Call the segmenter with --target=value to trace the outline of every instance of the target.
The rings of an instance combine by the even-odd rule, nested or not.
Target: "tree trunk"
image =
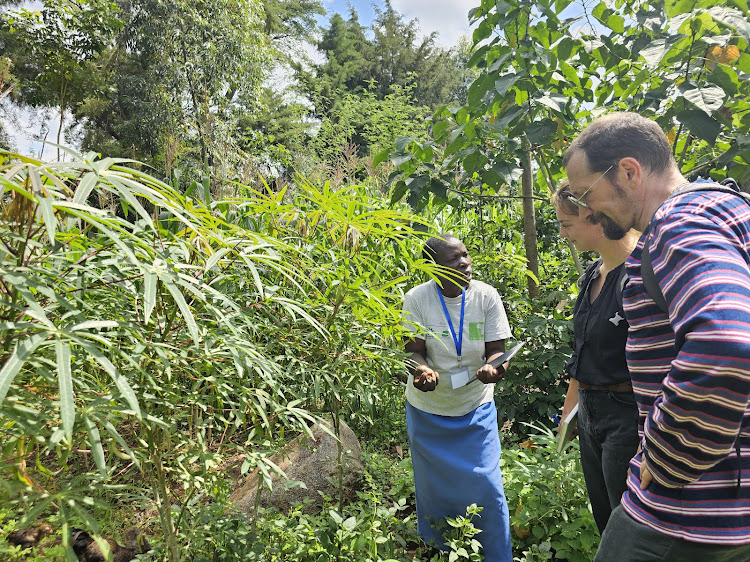
[[[527,275],[528,294],[530,298],[535,298],[539,296],[539,288],[536,280],[539,276],[536,225],[533,195],[533,180],[531,166],[531,153],[527,151],[525,157],[523,164],[522,187],[524,224],[524,240],[528,271],[532,272],[533,276]]]

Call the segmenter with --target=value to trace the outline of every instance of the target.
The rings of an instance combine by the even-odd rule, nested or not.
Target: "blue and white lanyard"
[[[457,358],[458,364],[461,365],[462,355],[462,343],[465,306],[465,291],[462,287],[462,295],[459,332],[457,336],[450,317],[444,298],[441,292],[440,287],[436,284],[437,293],[443,309],[444,315],[448,323],[449,329],[456,348]]]

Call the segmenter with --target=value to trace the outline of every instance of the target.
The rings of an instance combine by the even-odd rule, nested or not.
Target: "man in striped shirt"
[[[682,561],[701,556],[700,562],[750,561],[750,265],[750,207],[740,196],[712,191],[683,192],[688,183],[679,171],[666,136],[655,122],[633,113],[611,113],[592,122],[570,146],[564,158],[573,201],[614,240],[622,237],[631,227],[644,233],[626,264],[629,280],[623,291],[624,308],[630,328],[625,352],[639,409],[640,450],[631,461],[628,488],[605,529],[596,560],[617,562],[657,560]],[[669,306],[666,315],[644,289],[641,273],[641,253],[648,243],[655,276]]]

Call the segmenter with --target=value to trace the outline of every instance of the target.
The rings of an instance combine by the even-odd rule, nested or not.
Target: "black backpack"
[[[661,311],[668,314],[668,307],[662,291],[656,279],[652,264],[648,243],[645,243],[641,257],[641,265],[640,270],[645,290],[654,301]],[[693,184],[682,190],[680,193],[686,193],[698,191],[717,191],[739,195],[750,205],[750,194],[742,191],[736,181],[732,178],[728,178],[719,183],[703,183]],[[647,236],[650,229],[650,224],[643,233]]]

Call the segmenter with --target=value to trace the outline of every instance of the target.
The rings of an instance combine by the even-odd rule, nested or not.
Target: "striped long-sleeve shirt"
[[[649,233],[642,237],[626,264],[629,281],[623,292],[624,309],[630,326],[626,355],[639,408],[639,428],[643,449],[631,462],[631,476],[621,505],[633,518],[661,532],[695,542],[722,544],[750,544],[750,265],[750,206],[739,196],[710,191],[675,194],[656,211]],[[655,275],[669,305],[669,315],[662,313],[644,289],[640,269],[643,244],[648,242]],[[654,480],[645,491],[640,490],[640,467],[644,454]]]

